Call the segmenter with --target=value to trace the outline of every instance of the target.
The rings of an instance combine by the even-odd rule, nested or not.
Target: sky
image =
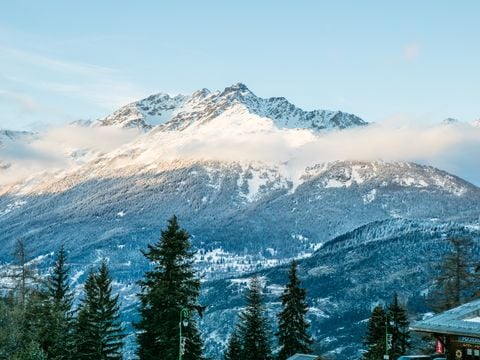
[[[0,128],[29,129],[81,119],[93,119],[105,116],[122,105],[157,92],[190,93],[201,88],[220,89],[241,81],[261,97],[283,96],[301,108],[341,110],[356,114],[370,122],[436,123],[450,116],[467,122],[480,118],[479,91],[480,80],[479,1],[408,1],[384,1],[256,0],[228,1],[196,0],[130,1],[114,0],[68,2],[59,0],[31,1],[0,1]]]

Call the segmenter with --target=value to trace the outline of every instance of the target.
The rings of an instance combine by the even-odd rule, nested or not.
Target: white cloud
[[[18,181],[23,181],[29,178],[34,178],[40,174],[51,174],[61,171],[71,169],[100,155],[111,151],[130,141],[140,134],[137,129],[125,129],[113,127],[92,127],[64,126],[52,128],[43,133],[39,133],[12,141],[8,140],[0,144],[0,185],[12,184]]]
[[[234,126],[224,125],[230,120],[222,116],[199,128],[192,128],[183,132],[180,137],[177,132],[159,132],[138,140],[134,153],[139,154],[138,158],[132,158],[132,163],[147,164],[158,160],[193,159],[230,160],[247,161],[252,160],[270,163],[288,163],[291,168],[301,172],[309,165],[340,160],[361,160],[408,161],[431,165],[447,171],[480,185],[480,143],[480,129],[467,124],[440,124],[432,126],[417,126],[410,124],[406,126],[400,126],[393,124],[373,124],[369,126],[346,130],[328,132],[315,135],[307,130],[277,130],[269,120],[263,120],[263,124],[257,116],[249,115],[241,118]],[[291,176],[297,177],[298,173]]]
[[[67,170],[79,165],[79,161],[71,156],[76,150],[80,155],[80,162],[90,159],[89,154],[105,153],[105,162],[96,162],[94,167],[112,176],[122,176],[122,168],[141,171],[158,162],[181,160],[197,160],[257,161],[277,165],[282,164],[294,181],[300,177],[307,166],[339,160],[362,160],[407,161],[430,165],[442,169],[480,186],[480,129],[467,124],[440,124],[433,126],[395,126],[391,124],[377,124],[354,129],[315,134],[307,130],[277,129],[271,121],[247,113],[240,118],[220,117],[201,127],[187,129],[180,133],[174,131],[166,132],[155,131],[139,136],[137,131],[109,127],[91,128],[65,127],[52,129],[34,141],[11,150],[0,147],[0,158],[15,165],[8,169],[0,170],[0,184],[24,178],[37,171],[50,171]],[[114,162],[116,168],[110,168]],[[86,174],[91,175],[90,169]]]

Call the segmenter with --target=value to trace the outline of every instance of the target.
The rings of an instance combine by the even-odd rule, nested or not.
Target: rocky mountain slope
[[[164,129],[171,130],[182,130],[190,126],[203,124],[217,117],[226,111],[236,106],[243,107],[251,113],[266,118],[273,120],[279,128],[337,129],[366,125],[365,121],[354,115],[336,111],[321,110],[305,111],[295,106],[282,97],[274,97],[266,99],[258,97],[243,84],[239,83],[226,88],[222,91],[212,92],[206,88],[195,92],[190,96],[181,95],[171,96],[164,93],[160,93],[130,104],[120,109],[95,124],[105,126],[138,127],[145,130],[149,130],[156,125],[163,125]]]

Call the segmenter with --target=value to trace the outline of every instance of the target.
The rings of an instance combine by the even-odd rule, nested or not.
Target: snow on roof
[[[296,354],[286,359],[289,360],[316,360],[320,358],[316,355],[297,354]]]
[[[410,329],[414,331],[442,334],[447,334],[480,337],[480,299],[465,304],[437,315],[425,320],[417,322],[411,325]]]

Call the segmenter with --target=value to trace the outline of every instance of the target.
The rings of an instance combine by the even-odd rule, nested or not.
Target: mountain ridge
[[[317,130],[342,129],[351,127],[368,125],[365,121],[357,116],[339,111],[317,110],[305,111],[295,106],[283,97],[271,97],[266,99],[258,97],[242,83],[238,83],[219,91],[212,92],[205,88],[194,92],[191,96],[181,95],[172,96],[165,93],[159,93],[129,104],[102,119],[96,122],[96,126],[107,126],[138,127],[146,132],[156,126],[162,126],[165,131],[182,130],[194,124],[200,124],[209,121],[235,105],[240,105],[253,114],[273,120],[279,128],[299,128]]]

